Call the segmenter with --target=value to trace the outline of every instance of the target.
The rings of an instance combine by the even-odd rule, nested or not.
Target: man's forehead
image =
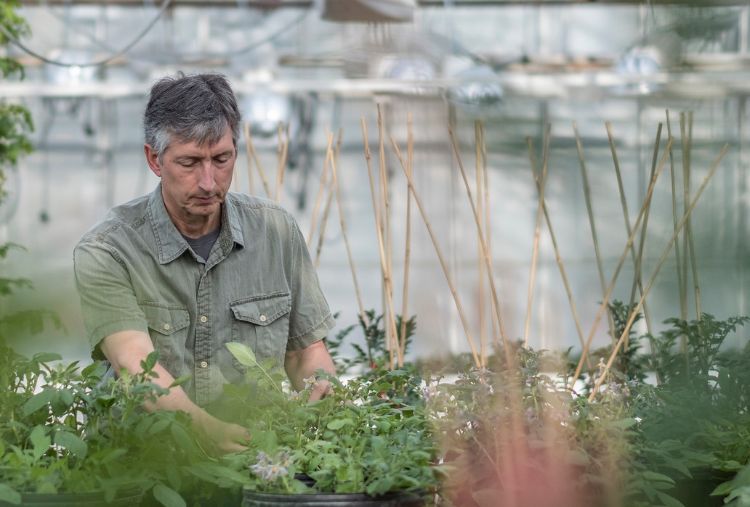
[[[168,150],[177,151],[184,153],[192,153],[221,152],[234,149],[234,145],[231,132],[226,132],[222,138],[214,142],[210,140],[189,140],[173,137],[169,145]]]

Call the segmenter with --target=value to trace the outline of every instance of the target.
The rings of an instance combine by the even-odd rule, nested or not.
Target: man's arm
[[[299,391],[304,388],[304,379],[314,375],[317,370],[321,369],[332,375],[336,374],[335,366],[323,340],[319,340],[302,349],[289,351],[285,355],[285,369],[294,389]],[[325,396],[330,391],[330,383],[326,380],[320,380],[313,386],[310,397],[310,401],[315,401]]]
[[[158,397],[155,403],[150,403],[146,405],[146,410],[158,410],[183,411],[189,414],[194,422],[214,444],[220,452],[233,452],[245,449],[241,443],[246,443],[250,438],[248,431],[239,425],[226,423],[214,417],[191,401],[181,386],[169,387],[176,379],[158,363],[153,367],[159,378],[154,378],[153,382],[160,386],[169,390],[168,394]],[[108,336],[102,341],[101,350],[117,372],[124,368],[133,374],[142,371],[140,364],[154,349],[153,345],[148,335],[139,331],[121,331]]]

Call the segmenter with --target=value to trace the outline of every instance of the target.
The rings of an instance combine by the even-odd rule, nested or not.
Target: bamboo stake
[[[530,329],[536,273],[537,268],[539,244],[540,240],[542,223],[544,215],[543,211],[545,202],[544,198],[548,169],[549,140],[551,125],[547,124],[545,130],[543,142],[542,171],[538,194],[538,201],[534,235],[529,279],[527,291],[527,300],[523,342],[524,346],[528,346],[528,340]],[[527,145],[531,151],[531,138],[527,136]]]
[[[680,305],[680,313],[682,320],[687,320],[687,311],[686,290],[685,286],[686,282],[682,277],[682,261],[680,252],[679,235],[674,246],[676,262],[676,266],[678,286],[678,293]],[[670,167],[673,226],[676,235],[677,232],[678,215],[677,204],[677,194],[674,162],[672,150],[670,148]],[[685,335],[681,335],[680,340],[680,348],[682,353],[685,354],[687,350],[687,340]],[[667,108],[666,113],[666,119],[668,134],[671,138],[671,124],[669,111]]]
[[[408,319],[408,305],[409,283],[411,248],[411,216],[412,198],[407,186],[406,232],[405,237],[404,272],[402,299],[402,307],[400,333],[399,332],[401,358],[405,357],[406,347],[406,323]],[[412,127],[412,116],[410,112],[407,115],[407,168],[409,175],[413,177],[413,157],[414,147]]]
[[[278,157],[277,176],[275,192],[275,201],[280,203],[281,197],[281,192],[283,185],[288,152],[289,141],[288,132],[285,138],[283,126],[279,123],[278,130],[278,147],[277,149]]]
[[[379,139],[379,168],[380,194],[379,196],[381,205],[379,209],[382,211],[381,227],[383,230],[384,248],[386,263],[386,269],[385,276],[388,282],[384,284],[385,292],[384,297],[391,302],[385,304],[386,308],[392,308],[393,291],[392,266],[392,246],[390,228],[390,203],[388,197],[388,180],[385,156],[385,139],[381,105],[377,104],[377,119]],[[386,330],[389,354],[391,358],[391,365],[393,360],[393,349],[397,344],[397,338],[396,334],[390,333],[391,325]],[[393,322],[393,329],[395,329],[395,315],[386,310],[386,319]]]
[[[308,246],[310,245],[315,232],[318,220],[317,216],[319,212],[319,209],[326,186],[330,161],[332,157],[332,152],[326,149],[326,155],[324,161],[323,169],[320,180],[319,187],[316,198],[311,217],[310,228],[307,239]]]
[[[666,162],[667,155],[673,143],[673,139],[669,138],[667,143],[666,150],[660,161],[655,177],[650,183],[645,198],[627,241],[624,250],[619,259],[607,289],[607,291],[600,305],[583,349],[582,354],[577,367],[570,384],[572,387],[581,374],[584,359],[587,358],[588,351],[601,318],[606,309],[615,286],[617,278],[627,256],[628,252],[631,248],[644,216],[646,207],[650,204],[656,182]]]
[[[494,271],[492,265],[492,261],[489,256],[487,247],[481,223],[471,191],[461,157],[459,147],[452,130],[449,126],[449,133],[453,149],[465,187],[477,228],[477,233],[481,249],[487,272],[494,310],[500,323],[500,333],[503,345],[506,350],[506,357],[510,354],[510,347],[504,327],[503,321],[501,315],[501,309],[494,280]]]
[[[559,249],[557,241],[546,204],[546,202],[543,202],[543,209],[546,223],[555,255],[555,259],[559,269],[570,307],[581,346],[584,347],[584,343],[583,332],[581,326],[580,321],[570,285],[561,255]],[[531,153],[533,153],[533,141],[529,143],[530,152],[529,158],[532,165],[531,168],[532,176],[538,191],[540,190],[540,185],[541,179],[537,174],[537,170],[535,166],[535,160]]]
[[[476,368],[481,368],[481,362],[474,341],[470,332],[467,320],[460,299],[445,262],[443,255],[423,206],[414,186],[413,180],[407,172],[406,168],[395,141],[391,138],[393,148],[402,164],[402,168],[407,179],[410,190],[416,203],[431,239],[439,261],[450,290],[470,348],[474,363]]]
[[[689,183],[687,180],[688,176],[686,168],[687,159],[686,150],[687,152],[685,129],[685,113],[681,111],[679,115],[681,142],[683,186],[683,214],[689,202],[689,191],[688,187]],[[682,251],[684,255],[684,261],[682,267],[683,289],[685,293],[686,308],[687,306],[688,278],[688,269],[690,261],[688,241],[688,229],[686,228],[682,236]]]
[[[592,391],[589,397],[589,402],[593,400],[613,363],[616,356],[625,339],[646,296],[652,287],[661,267],[664,263],[669,255],[673,244],[677,238],[677,234],[673,234],[664,250],[648,283],[645,289],[645,293],[640,299],[636,308],[631,314],[621,335],[610,356],[604,369],[598,378]],[[678,232],[684,227],[689,220],[690,216],[698,201],[710,180],[716,172],[722,159],[728,151],[729,145],[727,144],[722,149],[717,158],[716,158],[693,199],[686,208],[686,210],[678,224]]]
[[[365,156],[369,179],[372,203],[375,216],[376,234],[378,242],[380,263],[384,286],[390,285],[390,281],[388,275],[382,230],[380,223],[380,215],[376,197],[376,189],[371,166],[371,153],[369,147],[368,134],[365,120],[362,116],[361,121],[362,132],[365,151]],[[386,329],[390,329],[393,336],[396,332],[394,319],[386,319]],[[393,314],[393,307],[391,298],[386,298],[386,305],[391,314]],[[391,361],[390,367],[393,368],[392,359],[392,350],[388,357]]]
[[[333,181],[332,178],[328,185],[328,192],[324,209],[319,228],[318,240],[314,265],[317,270],[319,266],[322,249],[325,239],[325,234],[329,215],[335,192]],[[331,162],[333,165],[333,160]]]
[[[583,185],[584,195],[587,210],[594,249],[598,275],[602,294],[606,293],[606,284],[602,258],[596,228],[592,202],[590,184],[584,156],[582,142],[577,127],[576,122],[573,122],[573,129],[576,141],[576,145]],[[610,335],[614,341],[615,330],[613,317],[610,312],[607,312]]]
[[[482,262],[482,255],[481,248],[478,244],[478,253],[477,257],[478,267],[478,313],[480,332],[480,361],[484,369],[487,365],[487,331],[485,309],[486,304],[485,299],[484,266]],[[475,176],[476,180],[475,184],[477,191],[477,208],[480,218],[482,231],[486,238],[487,233],[484,223],[486,217],[484,211],[485,201],[484,203],[485,193],[483,187],[483,181],[482,166],[483,166],[481,145],[480,140],[480,123],[477,119],[474,124],[475,136]]]
[[[249,124],[244,122],[243,127],[243,133],[245,134],[246,144],[247,166],[248,188],[248,194],[253,196],[254,192],[254,187],[252,175],[253,151],[251,148],[251,143],[246,140],[249,139]]]
[[[492,254],[492,241],[491,214],[489,184],[489,179],[487,167],[487,153],[484,132],[484,125],[479,121],[479,128],[482,157],[482,171],[484,180],[485,224],[485,238],[487,243],[489,258],[494,258]],[[499,335],[500,324],[495,313],[491,311],[491,318],[493,342],[495,341],[495,337]]]
[[[701,297],[693,237],[692,228],[692,220],[689,218],[686,225],[686,232],[688,243],[688,250],[694,287],[694,300],[696,312],[696,319],[700,319],[702,314],[701,307]],[[688,123],[688,132],[687,137],[682,143],[686,145],[684,159],[684,178],[685,194],[689,199],[690,193],[691,169],[692,135],[693,123],[693,111],[687,113]]]
[[[635,301],[636,291],[639,285],[642,285],[642,264],[643,254],[647,237],[646,235],[650,214],[650,201],[645,210],[637,254],[634,266],[634,276],[629,302],[631,308]],[[660,122],[658,125],[649,180],[649,185],[654,180],[662,130],[662,125]],[[629,343],[629,335],[625,340],[625,348]]]
[[[630,221],[628,208],[620,169],[619,160],[617,155],[614,137],[611,130],[611,124],[605,121],[605,127],[607,131],[609,142],[615,169],[618,186],[625,223],[627,235],[630,236],[632,232]],[[644,300],[643,311],[648,333],[651,334],[652,330],[650,315],[646,302]],[[630,251],[634,267],[636,263],[636,255],[634,245],[631,244]],[[639,276],[638,281],[639,294],[643,295],[643,286],[642,281]],[[613,344],[617,338],[613,333],[612,338]],[[671,134],[668,135],[671,139]]]
[[[255,165],[261,178],[262,184],[267,197],[269,198],[271,197],[271,193],[267,178],[262,166],[257,155],[252,139],[249,123],[244,123],[244,132],[246,139],[247,144],[247,148],[251,155],[255,163]]]
[[[341,230],[346,250],[355,291],[356,298],[359,310],[360,317],[365,324],[365,326],[369,325],[362,301],[361,292],[356,272],[353,256],[351,250],[347,232],[347,228],[345,220],[345,215],[342,202],[341,189],[337,174],[336,157],[332,156],[331,160],[332,184],[335,190],[335,195]],[[328,133],[328,150],[332,151],[333,135]]]

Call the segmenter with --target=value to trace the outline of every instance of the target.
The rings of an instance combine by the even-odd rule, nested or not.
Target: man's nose
[[[201,166],[199,180],[199,188],[204,191],[210,192],[214,190],[215,183],[214,174],[214,168],[211,159],[202,163]]]

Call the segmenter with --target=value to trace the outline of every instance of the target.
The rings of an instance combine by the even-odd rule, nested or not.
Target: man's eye
[[[194,160],[186,160],[184,161],[180,161],[178,162],[179,164],[180,165],[187,168],[191,168],[195,166],[196,165],[196,161]]]
[[[219,164],[223,164],[229,161],[230,157],[228,156],[221,156],[223,157],[218,157],[214,159],[215,162]]]

